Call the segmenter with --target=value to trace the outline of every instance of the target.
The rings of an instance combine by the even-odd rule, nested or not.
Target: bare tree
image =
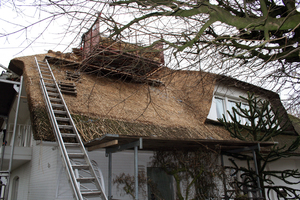
[[[181,67],[192,67],[224,74],[241,78],[243,78],[247,81],[260,80],[264,80],[263,86],[273,89],[290,89],[290,105],[299,106],[299,72],[297,69],[299,65],[299,47],[298,43],[300,31],[299,26],[299,13],[297,9],[298,5],[297,1],[276,1],[272,0],[236,1],[224,1],[220,0],[212,1],[143,1],[130,0],[128,1],[117,1],[109,5],[119,5],[130,10],[139,11],[140,14],[124,26],[120,27],[114,31],[114,35],[118,35],[130,27],[137,26],[148,31],[148,33],[162,34],[163,38],[159,41],[164,41],[166,49],[172,49],[174,56],[180,60],[184,59],[186,64]],[[149,28],[149,23],[162,25]]]
[[[211,72],[224,74],[248,81],[278,91],[283,90],[288,91],[290,96],[287,106],[293,106],[295,111],[300,103],[299,94],[299,47],[298,43],[300,31],[299,24],[299,3],[294,0],[284,0],[280,1],[270,0],[230,0],[218,0],[212,1],[202,0],[184,1],[170,0],[162,1],[152,0],[148,1],[140,0],[116,1],[91,0],[87,1],[76,0],[74,1],[50,0],[16,1],[4,1],[1,7],[9,7],[24,16],[27,8],[35,10],[35,20],[28,23],[16,25],[14,31],[4,30],[0,37],[7,37],[15,33],[26,32],[24,40],[29,38],[28,33],[31,27],[40,23],[44,24],[41,30],[32,37],[28,43],[27,48],[44,34],[51,24],[62,20],[61,31],[59,37],[61,41],[69,40],[65,48],[80,44],[81,37],[91,26],[100,14],[100,34],[115,39],[127,38],[128,42],[151,46],[164,42],[165,65],[174,69],[186,69],[203,70]],[[133,34],[132,30],[140,30],[137,32]],[[18,23],[9,21],[12,25]]]
[[[286,105],[298,108],[300,104],[299,69],[299,42],[300,38],[299,17],[299,2],[295,0],[210,0],[129,0],[125,1],[87,0],[75,0],[71,1],[57,0],[37,0],[27,1],[15,0],[2,2],[1,7],[8,7],[23,17],[27,16],[26,10],[32,10],[32,20],[24,24],[17,22],[5,20],[5,22],[16,27],[11,30],[1,29],[0,37],[8,38],[14,34],[21,34],[29,47],[46,33],[52,24],[60,22],[60,29],[58,37],[61,43],[66,40],[65,50],[72,46],[80,46],[83,35],[93,27],[95,20],[100,23],[99,35],[115,40],[121,40],[136,44],[141,48],[152,47],[163,44],[162,50],[165,56],[164,65],[173,69],[187,69],[207,71],[234,77],[280,91],[287,88],[290,92],[290,102]],[[32,31],[33,27],[40,26],[39,31]]]

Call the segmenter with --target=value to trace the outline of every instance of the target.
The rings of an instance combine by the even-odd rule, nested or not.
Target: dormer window
[[[237,106],[236,103],[241,103],[241,108],[244,109],[249,109],[249,106],[244,102],[240,102],[242,101],[237,98],[236,99],[231,97],[223,96],[217,96],[217,95],[213,97],[211,108],[209,114],[207,118],[216,121],[220,118],[223,118],[223,114],[224,115],[227,121],[232,121],[227,111],[229,111],[231,115],[232,113],[233,115],[233,108],[236,108],[237,110]],[[242,121],[241,122],[244,124],[245,124],[249,121],[245,118],[243,118],[238,115],[237,114],[237,119]]]

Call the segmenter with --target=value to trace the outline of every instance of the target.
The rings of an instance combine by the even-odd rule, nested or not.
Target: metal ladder
[[[43,61],[39,61],[35,57],[36,65],[37,65],[40,77],[40,82],[42,91],[46,104],[48,113],[55,136],[62,154],[62,159],[64,164],[76,199],[80,200],[87,199],[97,199],[108,200],[101,185],[82,142],[81,138],[76,128],[66,104],[61,93],[50,66],[47,60]]]

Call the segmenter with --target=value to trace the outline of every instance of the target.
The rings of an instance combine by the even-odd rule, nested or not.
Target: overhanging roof
[[[9,113],[15,98],[16,92],[14,88],[14,84],[19,84],[19,82],[11,81],[3,79],[0,79],[0,89],[1,93],[0,98],[0,131],[4,121],[3,117],[8,117]]]
[[[20,83],[19,82],[11,81],[3,79],[0,79],[0,89],[1,93],[0,98],[0,116],[8,116],[9,112],[13,102],[16,92],[14,88],[14,84],[15,84],[19,85]]]
[[[234,140],[223,140],[201,139],[172,139],[149,137],[142,137],[143,140],[143,146],[142,150],[148,150],[152,151],[159,150],[172,150],[176,149],[181,150],[187,150],[198,149],[201,147],[206,147],[214,149],[219,149],[223,151],[226,151],[235,149],[239,149],[247,147],[251,147],[255,146],[259,143],[261,147],[269,147],[274,145],[274,142],[250,142]],[[137,141],[141,137],[123,136],[108,134],[100,138],[97,138],[93,140],[86,142],[85,145],[89,150],[93,150],[101,148],[113,147],[130,143]]]
[[[298,134],[294,128],[282,103],[279,96],[280,95],[275,92],[271,91],[257,86],[234,78],[223,75],[218,75],[217,82],[218,82],[225,85],[229,87],[235,87],[246,91],[250,91],[256,93],[254,94],[263,96],[268,99],[268,100],[271,104],[274,112],[279,111],[279,115],[283,117],[281,124],[283,127],[287,122],[287,126],[285,129],[285,134],[298,136]]]

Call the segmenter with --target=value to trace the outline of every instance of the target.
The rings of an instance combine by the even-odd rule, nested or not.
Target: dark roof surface
[[[15,89],[13,88],[14,84],[11,84],[14,82],[10,82],[6,80],[0,79],[0,89],[1,93],[0,98],[0,115],[4,116],[8,116],[10,110],[16,93]]]
[[[8,81],[6,80],[0,79],[0,89],[1,93],[0,98],[0,131],[5,118],[6,116],[7,118],[13,103],[16,93],[15,89],[13,87],[14,85]]]

